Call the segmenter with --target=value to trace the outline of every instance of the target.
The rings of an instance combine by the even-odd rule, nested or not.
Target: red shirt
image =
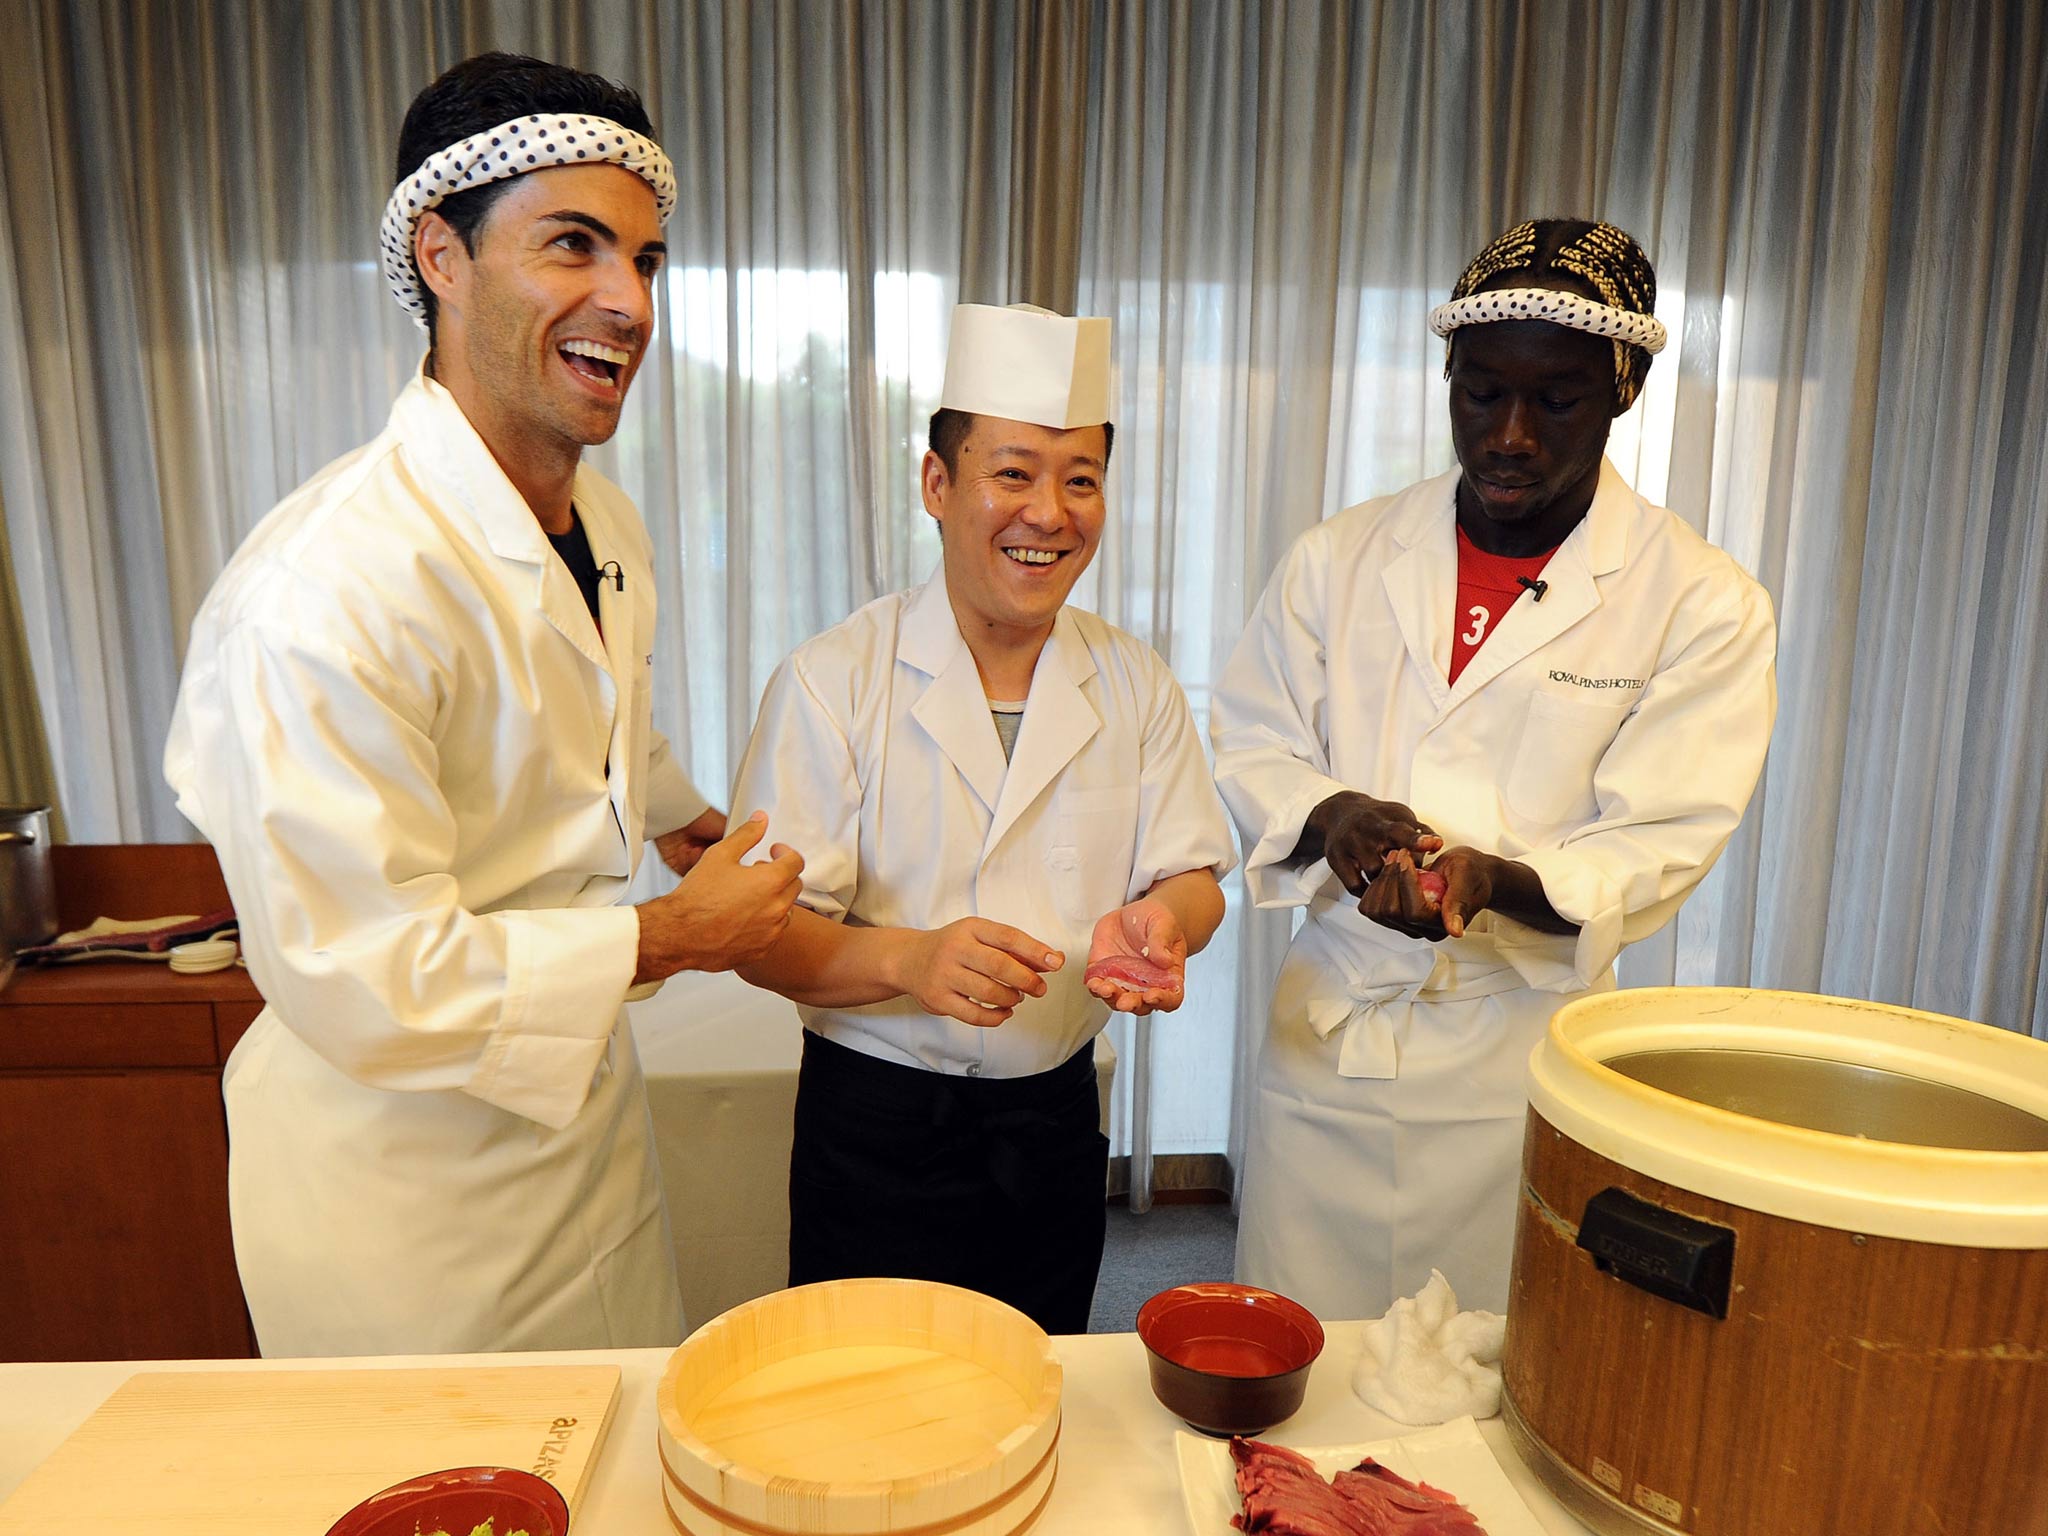
[[[1508,557],[1486,553],[1470,541],[1462,527],[1457,528],[1457,597],[1454,615],[1453,644],[1448,680],[1454,684],[1474,654],[1478,651],[1511,606],[1527,592],[1520,578],[1537,579],[1555,549],[1526,557]]]

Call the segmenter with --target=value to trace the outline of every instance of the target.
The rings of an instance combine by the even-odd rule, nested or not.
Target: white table
[[[0,1364],[0,1500],[4,1498],[134,1370],[358,1368],[539,1363],[616,1363],[624,1374],[619,1408],[574,1527],[590,1536],[674,1536],[662,1502],[656,1447],[654,1395],[668,1350],[550,1354],[267,1361],[46,1364]],[[1144,1350],[1134,1333],[1059,1337],[1054,1344],[1065,1368],[1061,1462],[1050,1504],[1038,1530],[1053,1536],[1186,1536],[1174,1444],[1177,1421],[1150,1394]],[[1363,1324],[1329,1324],[1327,1350],[1312,1371],[1307,1400],[1297,1416],[1270,1433],[1276,1441],[1301,1445],[1340,1444],[1388,1438],[1404,1430],[1361,1404],[1348,1389]],[[1496,1418],[1481,1425],[1483,1436],[1550,1536],[1587,1536],[1587,1530],[1563,1511],[1508,1448],[1502,1424]]]
[[[686,1320],[693,1328],[739,1303],[783,1287],[787,1276],[788,1213],[787,1183],[802,1028],[793,1004],[728,974],[684,973],[672,979],[655,996],[627,1007],[646,1078]],[[1097,1038],[1096,1065],[1105,1127],[1116,1058],[1106,1038]]]

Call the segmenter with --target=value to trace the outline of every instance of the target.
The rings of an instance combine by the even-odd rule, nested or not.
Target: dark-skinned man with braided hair
[[[1251,1116],[1237,1262],[1238,1278],[1286,1292],[1324,1316],[1375,1316],[1443,1270],[1463,1306],[1502,1310],[1507,1300],[1529,1052],[1563,1001],[1611,985],[1618,950],[1667,924],[1734,833],[1760,774],[1775,711],[1773,610],[1760,584],[1675,515],[1636,494],[1603,455],[1611,424],[1633,404],[1666,333],[1654,317],[1655,271],[1634,239],[1608,224],[1548,218],[1508,229],[1475,258],[1429,324],[1445,338],[1456,470],[1329,518],[1300,538],[1277,568],[1218,687],[1211,712],[1218,781],[1245,842],[1247,888],[1260,907],[1306,907],[1274,992]]]

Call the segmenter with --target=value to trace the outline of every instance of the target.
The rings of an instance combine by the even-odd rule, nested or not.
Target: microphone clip
[[[611,580],[616,592],[624,592],[624,571],[616,560],[606,562],[600,568],[600,580]]]
[[[1517,581],[1519,585],[1533,593],[1532,601],[1539,603],[1547,591],[1548,583],[1544,579],[1525,576],[1517,576]]]

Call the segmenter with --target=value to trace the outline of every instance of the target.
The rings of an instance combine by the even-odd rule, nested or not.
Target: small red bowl
[[[522,1530],[529,1536],[567,1536],[570,1510],[562,1494],[551,1484],[529,1472],[503,1467],[466,1467],[428,1474],[380,1491],[344,1514],[329,1530],[326,1536],[414,1536],[445,1531],[451,1536],[466,1536],[487,1520],[493,1521],[494,1536],[509,1536]]]
[[[1161,1403],[1195,1429],[1216,1436],[1259,1434],[1295,1414],[1303,1401],[1310,1367],[1324,1346],[1323,1328],[1307,1309],[1277,1292],[1231,1283],[1195,1283],[1167,1289],[1148,1300],[1138,1313],[1137,1330],[1149,1353],[1152,1390]]]

